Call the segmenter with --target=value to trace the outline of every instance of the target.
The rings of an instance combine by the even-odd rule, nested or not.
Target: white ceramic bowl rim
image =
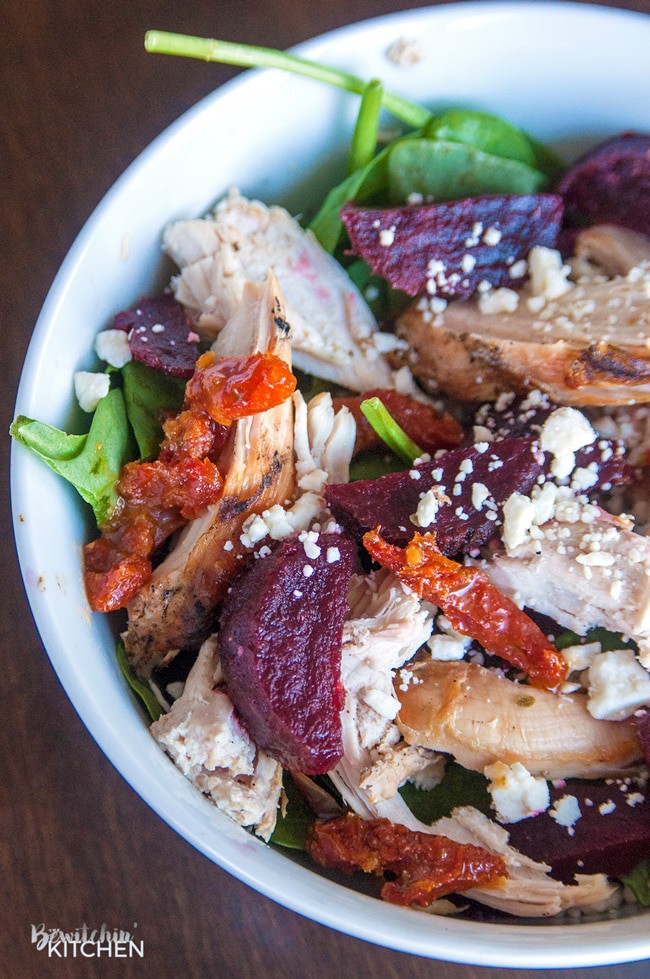
[[[34,484],[44,485],[48,500],[61,495],[60,512],[65,517],[74,507],[71,496],[26,453],[14,446],[12,452],[12,494],[15,536],[26,589],[39,632],[57,674],[81,718],[101,749],[140,796],[175,830],[206,856],[242,881],[281,904],[328,926],[374,943],[433,958],[485,966],[546,968],[594,966],[636,960],[650,955],[648,916],[590,923],[545,925],[482,923],[436,917],[389,906],[331,882],[295,864],[242,831],[210,806],[172,767],[153,744],[128,697],[113,661],[105,656],[99,664],[86,658],[83,650],[71,649],[64,611],[66,583],[44,592],[35,569],[39,569],[51,544],[38,517],[40,498]],[[171,154],[187,132],[201,125],[222,101],[244,96],[263,74],[251,71],[223,86],[187,112],[151,144],[123,174],[87,221],[57,274],[37,322],[26,359],[17,400],[16,412],[43,418],[43,396],[37,381],[52,372],[44,355],[98,230],[121,198],[159,158]],[[295,52],[331,63],[340,44],[361,42],[369,33],[387,30],[391,37],[418,36],[420,28],[493,20],[522,25],[552,16],[559,31],[581,29],[613,36],[633,30],[646,38],[645,51],[650,50],[650,21],[641,15],[599,7],[571,4],[478,2],[398,13],[340,29],[299,46]],[[93,635],[99,630],[102,642],[111,640],[106,627],[93,622]],[[69,371],[61,384],[69,393]],[[66,402],[59,394],[59,408]]]

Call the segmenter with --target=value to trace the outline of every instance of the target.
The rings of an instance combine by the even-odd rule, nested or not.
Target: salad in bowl
[[[107,614],[121,674],[147,714],[156,758],[179,769],[196,794],[262,841],[299,852],[339,880],[375,876],[384,901],[460,920],[494,915],[529,920],[625,915],[650,902],[650,798],[646,798],[650,744],[650,546],[646,537],[650,339],[650,135],[626,131],[595,143],[570,167],[553,149],[499,115],[455,105],[434,112],[371,81],[279,52],[150,32],[148,50],[293,70],[358,94],[360,101],[343,178],[301,214],[233,186],[203,216],[181,215],[164,227],[161,244],[174,269],[161,288],[130,295],[93,339],[96,362],[69,379],[88,424],[75,435],[21,413],[11,426],[14,439],[71,484],[92,508],[96,524],[82,549],[83,584],[91,611]]]

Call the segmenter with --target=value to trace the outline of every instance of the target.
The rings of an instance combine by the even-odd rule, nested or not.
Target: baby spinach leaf
[[[360,455],[357,459],[353,460],[350,466],[350,482],[361,480],[374,480],[393,472],[402,471],[404,467],[404,463],[398,460],[396,456],[383,454],[379,455],[375,452],[368,452]]]
[[[604,652],[629,648],[636,649],[635,643],[631,640],[624,640],[622,634],[611,632],[601,627],[595,627],[587,632],[586,636],[582,637],[569,630],[563,631],[554,641],[555,647],[560,651],[571,646],[589,643],[599,642]]]
[[[487,779],[480,773],[471,771],[451,761],[446,767],[442,782],[431,790],[419,790],[410,781],[400,788],[399,792],[413,814],[422,822],[430,824],[441,818],[448,816],[456,806],[472,806],[486,814],[490,812],[490,798],[487,788]]]
[[[520,162],[531,167],[536,167],[535,153],[529,139],[523,132],[499,117],[485,112],[469,110],[449,110],[432,121],[425,129],[425,136],[430,139],[435,139],[468,145],[491,155]]]
[[[163,711],[161,706],[148,684],[139,679],[133,672],[128,661],[123,644],[119,641],[116,646],[117,661],[120,669],[128,685],[142,702],[148,713],[152,721],[156,721],[162,715]]]
[[[98,525],[102,525],[108,518],[117,498],[115,486],[122,466],[134,456],[122,390],[112,389],[99,403],[93,417],[89,432],[84,435],[72,435],[41,422],[19,415],[11,425],[10,434],[75,487],[84,500],[93,508]]]
[[[620,879],[632,892],[640,904],[645,907],[650,907],[650,858],[643,861],[639,864],[627,875]]]
[[[279,812],[275,828],[269,842],[291,849],[304,850],[308,831],[315,819],[314,814],[297,789],[289,772],[284,772],[283,779],[283,788],[287,798],[285,814]]]
[[[407,138],[393,144],[386,160],[388,196],[393,203],[403,203],[412,192],[438,200],[494,194],[525,194],[538,192],[546,186],[548,181],[544,174],[521,162],[504,159],[463,144],[439,140]]]
[[[321,208],[311,222],[309,227],[325,250],[332,253],[338,244],[343,228],[339,213],[347,201],[364,202],[381,192],[386,185],[386,162],[395,145],[391,144],[383,150],[366,166],[353,172],[329,192]]]
[[[141,459],[151,459],[156,457],[163,435],[161,419],[163,412],[178,412],[182,406],[185,389],[185,381],[132,360],[122,368],[126,412],[135,436]]]

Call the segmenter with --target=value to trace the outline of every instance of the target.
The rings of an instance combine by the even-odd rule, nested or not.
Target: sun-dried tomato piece
[[[84,580],[87,597],[90,605],[95,611],[106,612],[113,611],[126,605],[148,581],[152,573],[151,563],[147,558],[134,554],[128,554],[121,551],[105,538],[100,538],[84,546]]]
[[[123,467],[117,486],[119,494],[130,504],[152,508],[177,509],[184,520],[193,520],[219,499],[222,488],[222,479],[216,466],[210,460],[188,457],[172,463],[157,460],[152,462],[130,463]]]
[[[168,463],[177,462],[181,457],[208,458],[215,463],[228,435],[228,428],[215,422],[206,412],[195,408],[190,408],[167,419],[162,426],[166,437],[160,446],[159,460]]]
[[[384,446],[384,442],[377,434],[361,411],[360,406],[363,401],[369,398],[378,397],[395,420],[411,439],[425,452],[432,453],[443,448],[447,449],[455,447],[463,441],[464,433],[458,422],[450,414],[440,414],[432,406],[422,402],[407,394],[402,394],[392,389],[373,389],[360,395],[333,399],[335,412],[342,406],[346,406],[354,416],[357,425],[354,452],[357,453],[365,450]]]
[[[259,353],[248,357],[215,359],[213,354],[207,354],[200,358],[195,371],[186,388],[186,399],[189,405],[200,408],[219,424],[228,425],[235,420],[256,414],[281,404],[292,394],[296,387],[296,380],[289,367],[281,358],[269,353]]]
[[[499,591],[479,569],[462,565],[444,556],[437,547],[435,534],[414,534],[411,542],[403,549],[387,543],[375,529],[364,535],[363,544],[374,559],[397,575],[403,583],[421,597],[440,607],[454,629],[475,639],[489,651],[527,673],[533,685],[555,689],[565,678],[567,667],[561,654],[551,645],[537,625],[516,605]]]
[[[398,876],[396,880],[387,882],[382,886],[381,895],[384,900],[400,905],[426,907],[434,900],[447,894],[463,892],[473,887],[494,884],[507,875],[505,864],[502,858],[474,845],[457,843],[445,837],[412,830],[384,819],[364,820],[354,814],[325,821],[316,821],[307,840],[307,850],[319,864],[349,873],[359,869],[366,873],[381,875],[387,871]]]

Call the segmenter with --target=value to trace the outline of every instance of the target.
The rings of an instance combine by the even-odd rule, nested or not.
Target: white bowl
[[[329,881],[260,842],[223,816],[186,781],[155,745],[119,673],[108,619],[89,613],[82,586],[80,548],[89,528],[74,491],[20,447],[13,447],[12,489],[16,537],[24,579],[34,616],[54,668],[85,725],[111,761],[146,802],[184,838],[233,875],[281,904],[343,932],[386,946],[449,961],[501,967],[583,967],[650,957],[649,914],[582,924],[481,923],[440,918],[391,906]],[[23,371],[16,411],[61,426],[73,416],[71,374],[92,364],[93,337],[117,311],[161,282],[160,233],[169,220],[200,215],[234,183],[245,193],[300,209],[338,176],[331,161],[340,162],[355,117],[357,98],[283,73],[254,72],[233,80],[184,115],[133,163],[99,205],[83,229],[57,275],[36,326]],[[544,140],[585,144],[626,129],[650,130],[649,76],[650,18],[591,6],[469,3],[392,15],[343,29],[300,46],[299,53],[367,78],[380,76],[391,89],[430,104],[466,104],[500,113]],[[385,57],[386,48],[401,35],[419,40],[427,56],[415,67],[399,68]]]

